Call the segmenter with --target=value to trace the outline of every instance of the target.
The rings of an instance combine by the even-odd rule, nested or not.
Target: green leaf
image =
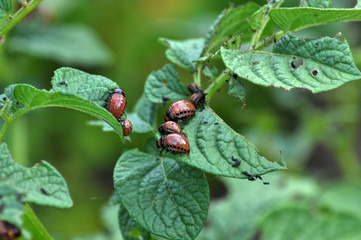
[[[308,239],[327,240],[332,239],[355,240],[360,239],[361,235],[361,220],[350,215],[339,213],[318,213],[306,208],[298,206],[290,206],[276,210],[267,216],[261,224],[262,232],[262,239],[269,240],[273,240],[293,239],[297,240],[302,239]]]
[[[356,9],[360,9],[361,7],[361,1],[359,0],[357,0],[357,2],[355,6]]]
[[[86,100],[94,102],[100,106],[105,107],[105,106],[110,95],[114,89],[119,87],[116,83],[109,79],[103,76],[90,74],[79,70],[68,67],[63,67],[56,70],[52,79],[52,87],[51,91],[59,92],[63,94],[77,96]]]
[[[118,217],[119,226],[123,237],[126,240],[149,239],[151,239],[149,233],[139,227],[133,220],[130,216],[128,211],[120,204],[119,206]]]
[[[5,143],[0,145],[0,175],[1,179],[7,180],[9,184],[15,188],[22,196],[20,201],[38,203],[36,204],[52,206],[60,208],[69,208],[73,204],[66,184],[59,172],[47,162],[43,161],[28,169],[17,164],[12,159]]]
[[[39,57],[47,59],[51,59],[67,65],[82,65],[86,66],[107,65],[112,61],[113,57],[111,50],[109,49],[92,29],[83,25],[68,25],[52,26],[48,27],[28,24],[18,29],[18,34],[14,35],[8,43],[11,50],[30,54]]]
[[[272,9],[269,15],[274,22],[282,31],[286,33],[292,31],[296,31],[314,26],[329,24],[338,22],[359,21],[361,20],[361,9],[327,9],[305,8],[278,8],[276,9]]]
[[[218,75],[218,71],[217,67],[214,66],[212,69],[210,68],[206,65],[203,69],[203,74],[211,78],[211,80],[214,80]]]
[[[205,44],[206,46],[204,51],[209,52],[213,52],[217,50],[223,42],[227,41],[230,37],[242,34],[244,41],[248,41],[251,39],[253,32],[249,29],[248,22],[253,13],[258,10],[260,6],[252,2],[236,7],[232,6],[224,10],[222,14],[220,14],[211,27],[206,37]]]
[[[244,86],[243,86],[238,78],[231,77],[229,81],[229,87],[228,94],[237,98],[243,102],[245,106],[245,100],[247,95],[247,91]]]
[[[359,79],[361,74],[355,65],[347,42],[333,38],[326,37],[318,39],[302,39],[287,35],[278,42],[271,53],[256,51],[257,52],[244,53],[240,50],[227,49],[222,47],[221,53],[225,65],[232,71],[236,73],[241,77],[247,79],[251,82],[265,86],[272,86],[285,88],[287,90],[294,88],[305,88],[310,90],[315,93],[330,90],[338,87],[347,82]]]
[[[332,6],[332,2],[329,0],[300,0],[300,7],[305,7],[322,8],[331,8]]]
[[[212,201],[209,211],[207,222],[207,227],[203,229],[198,238],[200,240],[216,240],[220,239],[235,240],[244,240],[255,239],[255,235],[257,231],[259,221],[270,211],[276,207],[282,206],[289,203],[302,200],[307,201],[319,195],[319,190],[315,182],[306,178],[298,178],[287,176],[280,172],[267,175],[264,180],[271,183],[268,185],[264,185],[258,182],[252,183],[229,178],[220,178],[225,185],[227,192],[226,196],[216,201]]]
[[[358,217],[361,219],[361,209],[359,205],[361,197],[360,187],[361,187],[359,183],[354,184],[347,182],[340,183],[333,183],[325,188],[325,192],[321,195],[319,200],[322,207],[326,207],[334,211],[348,213]]]
[[[12,10],[12,4],[11,0],[0,0],[0,17],[3,17],[11,14]]]
[[[84,112],[107,122],[115,129],[122,141],[124,141],[122,129],[120,125],[110,112],[94,103],[75,96],[63,94],[59,92],[55,92],[43,90],[39,90],[29,85],[24,84],[20,84],[15,87],[14,93],[17,100],[22,103],[26,105],[25,111],[30,111],[38,108],[47,107],[64,107],[73,109],[79,111]]]
[[[19,84],[13,84],[11,85],[10,85],[6,88],[5,88],[4,92],[5,96],[10,102],[10,107],[8,112],[11,114],[16,112],[25,107],[24,106],[24,105],[18,102],[15,97],[14,94],[14,88]]]
[[[160,38],[161,42],[169,48],[166,51],[166,55],[169,60],[174,63],[192,72],[196,71],[196,65],[193,61],[198,59],[201,55],[202,51],[204,47],[204,43],[205,39],[204,38],[192,39],[183,40],[183,41],[172,40],[164,38]]]
[[[178,154],[173,157],[176,159],[207,172],[216,175],[244,179],[249,177],[244,172],[248,173],[255,176],[264,174],[273,171],[286,169],[285,163],[282,159],[278,162],[272,162],[259,155],[258,151],[255,146],[250,143],[242,136],[237,133],[232,129],[218,116],[208,107],[201,111],[197,111],[194,117],[190,119],[188,125],[182,126],[183,132],[187,134],[190,145],[190,155]],[[237,167],[231,167],[235,163],[232,157],[238,159],[242,163]],[[170,154],[163,154],[169,156],[174,156]]]
[[[145,84],[144,91],[145,95],[150,102],[157,103],[163,103],[164,97],[171,101],[175,100],[184,99],[188,98],[189,93],[186,87],[180,82],[180,78],[174,64],[166,64],[163,68],[157,71],[153,71],[148,77]]]
[[[155,130],[154,124],[155,122],[155,114],[157,110],[157,105],[151,102],[146,98],[145,94],[143,94],[136,104],[132,112],[128,114],[128,119],[132,122],[133,126],[133,132],[136,133],[145,133],[150,132]]]
[[[168,157],[161,158],[134,150],[131,150],[124,153],[117,162],[114,172],[114,185],[123,205],[128,211],[131,217],[135,222],[148,231],[156,235],[169,239],[195,239],[202,228],[206,220],[209,204],[209,190],[206,178],[203,172],[185,164]]]
[[[22,222],[21,215],[22,217],[24,211],[23,207],[23,203],[20,198],[21,194],[18,191],[15,186],[12,185],[8,180],[4,179],[0,179],[0,197],[1,195],[0,202],[0,209],[2,209],[0,212],[0,219],[6,221],[7,221],[15,225],[20,228],[22,226]],[[0,157],[3,158],[3,156]],[[0,164],[2,164],[1,161]]]

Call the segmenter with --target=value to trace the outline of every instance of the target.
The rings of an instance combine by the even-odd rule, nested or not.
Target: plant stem
[[[29,230],[30,230],[32,235],[32,239],[52,240],[53,239],[42,224],[33,211],[28,204],[25,204],[24,209],[25,207],[25,211],[23,216],[22,217],[24,222],[24,226]]]
[[[0,28],[0,36],[7,34],[14,26],[30,12],[44,0],[32,0],[31,2],[26,5],[22,5],[22,6],[13,16],[9,16],[9,17]]]
[[[201,80],[202,64],[200,63],[199,62],[197,66],[197,70],[194,74],[194,82],[200,89],[201,85]]]
[[[2,143],[5,137],[8,130],[8,129],[13,122],[21,116],[30,111],[31,110],[27,108],[23,108],[25,109],[20,110],[10,117],[5,114],[7,113],[4,113],[1,115],[0,116],[1,117],[3,118],[5,122],[4,123],[1,127],[0,132],[0,144]]]
[[[229,77],[229,75],[224,71],[219,75],[211,85],[207,88],[205,92],[207,93],[206,99],[208,100],[213,97],[213,96],[218,90],[219,89],[226,83],[226,81]]]
[[[279,31],[276,33],[275,32],[274,39],[278,40],[279,39],[284,35],[288,33],[286,33],[281,30]],[[265,46],[265,45],[264,41],[261,41],[255,48],[255,50],[262,50]]]
[[[271,9],[270,5],[268,5],[268,9],[264,15],[263,16],[263,20],[262,20],[260,28],[253,34],[249,47],[248,51],[250,51],[253,49],[255,49],[258,42],[266,26],[270,19],[270,18],[267,12]],[[275,4],[272,8],[276,8],[280,6],[283,2],[283,0],[281,0]]]

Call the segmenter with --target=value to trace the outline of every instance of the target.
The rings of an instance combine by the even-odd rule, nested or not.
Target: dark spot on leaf
[[[234,40],[230,43],[235,44],[237,42]]]
[[[314,17],[318,17],[318,14],[314,14]]]
[[[230,81],[228,80],[224,81],[228,83]]]
[[[2,99],[3,101],[7,101],[5,100],[8,98],[4,97]]]
[[[44,188],[40,188],[40,190],[42,193],[43,194],[47,196],[49,196],[49,194]]]
[[[58,83],[59,85],[63,85],[68,86],[68,84],[64,81]]]
[[[301,58],[297,58],[295,59],[291,62],[290,67],[291,67],[296,70],[302,66],[303,66],[304,62],[305,61]]]
[[[207,121],[203,121],[204,125],[205,124],[209,123]]]
[[[258,61],[256,61],[252,63],[252,66],[258,65],[260,62]]]
[[[317,69],[313,69],[315,70],[312,70],[312,74],[313,76],[317,76],[319,72]]]
[[[167,85],[167,80],[165,79],[163,79],[162,82],[163,85]]]
[[[220,123],[217,122],[215,123],[214,124],[214,125],[218,125]]]
[[[317,40],[315,44],[316,44],[317,47],[319,44],[319,42]]]

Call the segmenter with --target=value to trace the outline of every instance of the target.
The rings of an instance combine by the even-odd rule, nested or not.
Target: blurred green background
[[[28,83],[40,88],[49,89],[53,71],[62,66],[68,66],[110,78],[126,91],[128,106],[130,112],[142,93],[146,77],[151,71],[159,69],[168,62],[164,54],[165,48],[158,42],[157,38],[181,39],[203,37],[216,16],[229,5],[229,1],[207,0],[156,0],[152,1],[140,0],[127,1],[107,0],[46,0],[9,33],[0,48],[0,85],[2,89],[13,83]],[[281,89],[266,88],[245,82],[248,93],[246,106],[243,110],[241,101],[228,95],[226,86],[211,100],[210,105],[228,124],[258,147],[262,155],[273,161],[278,160],[281,152],[288,166],[287,175],[296,175],[311,179],[322,187],[331,183],[360,182],[361,170],[361,130],[360,125],[361,81],[354,81],[330,92],[313,95],[304,90],[294,90],[287,92]],[[46,160],[58,169],[67,181],[74,204],[73,208],[65,210],[34,206],[34,210],[51,234],[58,239],[68,239],[72,236],[93,233],[103,228],[99,214],[101,206],[106,203],[113,191],[113,167],[123,151],[134,148],[144,149],[144,144],[150,135],[131,135],[132,142],[123,145],[115,133],[102,132],[100,128],[90,126],[85,123],[94,119],[84,114],[67,109],[50,108],[33,111],[12,125],[6,139],[15,160],[23,165],[30,166],[41,160]],[[350,44],[356,63],[361,70],[360,24],[352,23],[326,25],[298,32],[298,36],[311,37],[333,36],[340,31]],[[211,195],[217,201],[226,195],[227,189],[216,177],[210,175]],[[353,7],[355,1],[333,1],[333,7]],[[192,82],[192,76],[180,70],[184,83]],[[286,1],[285,6],[296,6],[298,1]],[[262,184],[245,181],[241,184]],[[237,5],[247,1],[233,1]],[[256,1],[262,5],[267,1]]]

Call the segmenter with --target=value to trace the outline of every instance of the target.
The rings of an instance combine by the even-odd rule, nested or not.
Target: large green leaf
[[[8,43],[11,50],[20,52],[24,52],[35,56],[48,59],[52,59],[65,64],[92,66],[95,65],[105,65],[110,63],[113,58],[112,53],[109,49],[92,29],[83,25],[54,26],[48,27],[28,24],[20,28],[16,34],[11,39]]]
[[[21,227],[22,223],[21,215],[22,217],[24,210],[24,208],[23,203],[20,198],[20,196],[22,196],[16,188],[16,187],[11,184],[8,179],[0,179],[0,210],[1,208],[0,215],[0,219],[6,221],[10,222],[19,227]],[[1,165],[3,160],[1,158],[0,163]]]
[[[332,6],[332,4],[330,0],[300,0],[300,7],[305,7],[322,8],[331,8]]]
[[[296,31],[309,27],[327,24],[339,22],[357,21],[361,21],[361,9],[330,9],[308,8],[278,8],[276,9],[272,9],[269,15],[274,22],[281,30],[285,32]]]
[[[221,53],[224,62],[227,67],[241,77],[247,79],[251,82],[265,86],[269,86],[282,87],[288,90],[294,88],[305,88],[315,92],[320,92],[330,90],[338,87],[347,82],[359,79],[361,74],[354,63],[348,43],[344,40],[326,37],[318,39],[302,39],[287,35],[278,42],[272,52],[253,52],[245,53],[238,49],[227,49],[222,47]]]
[[[69,95],[73,95],[96,103],[101,106],[105,106],[108,99],[110,95],[114,89],[119,87],[116,83],[105,77],[99,75],[95,75],[84,72],[80,70],[68,67],[63,67],[56,70],[52,79],[52,91],[59,92],[63,94]]]
[[[189,39],[181,41],[173,40],[162,38],[159,40],[169,48],[166,51],[166,55],[169,60],[174,63],[192,72],[196,71],[196,64],[192,61],[199,59],[201,55],[204,45],[205,39],[203,38],[193,39]]]
[[[205,52],[212,52],[217,50],[223,42],[227,41],[230,37],[242,34],[244,41],[248,41],[251,39],[253,32],[249,29],[248,22],[253,13],[258,10],[260,6],[252,2],[236,7],[231,6],[231,7],[225,10],[220,14],[211,27],[206,37],[205,44],[206,45]]]
[[[349,214],[337,213],[323,213],[321,212],[317,213],[306,208],[294,205],[276,210],[267,216],[261,224],[262,232],[262,239],[269,240],[284,240],[292,239],[296,240],[305,239],[327,240],[332,239],[353,240],[357,240],[361,238],[361,220]]]
[[[53,206],[61,208],[67,208],[72,206],[72,203],[66,183],[60,174],[49,163],[42,161],[33,167],[28,169],[17,164],[12,159],[5,143],[0,145],[0,175],[1,179],[7,180],[10,185],[14,187],[18,192],[22,194],[21,201],[27,202],[31,202],[43,205]]]
[[[123,205],[128,211],[131,217],[138,224],[146,230],[156,235],[169,239],[194,239],[203,227],[206,220],[209,204],[209,190],[206,178],[203,172],[185,164],[168,157],[159,157],[140,152],[137,150],[132,150],[124,153],[117,162],[114,172],[114,182],[115,188]]]
[[[49,107],[64,107],[73,109],[79,111],[84,112],[107,122],[114,128],[120,137],[123,142],[123,134],[122,129],[120,125],[117,120],[113,117],[111,113],[104,108],[94,103],[72,95],[67,95],[62,93],[43,90],[37,89],[29,85],[24,84],[20,84],[15,87],[14,94],[17,100],[26,106],[23,111],[30,111],[38,108]]]
[[[175,100],[184,99],[188,98],[188,91],[186,87],[180,82],[180,78],[174,64],[166,64],[163,68],[157,71],[153,71],[148,77],[145,84],[144,89],[144,93],[148,100],[154,103],[160,103],[164,102],[164,98],[171,101]]]
[[[0,18],[1,18],[10,14],[11,14],[12,8],[12,4],[11,0],[0,0]]]
[[[190,154],[177,154],[174,158],[195,167],[212,174],[222,176],[239,178],[244,179],[249,177],[248,174],[255,175],[261,175],[273,171],[286,169],[285,163],[282,159],[278,162],[272,162],[261,156],[255,146],[248,142],[244,137],[240,135],[232,129],[218,116],[208,107],[201,111],[197,111],[195,115],[186,125],[182,124],[183,132],[187,134],[190,145]],[[234,167],[235,159],[242,162],[238,167]],[[166,156],[172,156],[170,153]]]
[[[307,201],[319,195],[319,190],[315,182],[309,179],[286,176],[284,173],[279,172],[266,175],[264,180],[270,182],[270,185],[264,185],[259,182],[252,183],[229,178],[221,178],[227,190],[227,195],[224,197],[211,202],[207,223],[207,227],[203,229],[199,236],[199,240],[216,240],[220,239],[235,240],[248,240],[255,239],[255,235],[257,231],[259,221],[268,213],[275,208],[291,202],[303,201]]]

